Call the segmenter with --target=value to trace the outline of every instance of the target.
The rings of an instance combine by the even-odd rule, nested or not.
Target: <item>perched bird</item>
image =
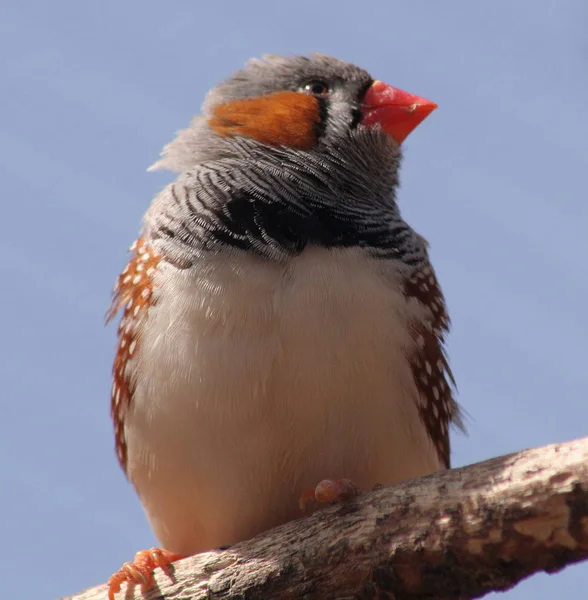
[[[117,281],[110,317],[124,306],[113,370],[112,413],[119,462],[137,491],[151,525],[163,548],[140,553],[109,580],[111,599],[124,582],[148,584],[157,565],[165,568],[177,558],[237,542],[300,516],[299,495],[326,478],[314,492],[303,493],[303,500],[331,501],[377,484],[388,485],[450,467],[449,424],[459,421],[459,409],[452,395],[452,378],[442,345],[449,323],[442,294],[427,254],[427,243],[401,217],[396,200],[402,141],[437,105],[376,80],[360,68],[326,55],[303,57],[268,56],[252,62],[208,93],[200,115],[168,145],[156,167],[180,172],[178,178],[157,196],[145,215],[142,233],[131,249],[131,259]]]

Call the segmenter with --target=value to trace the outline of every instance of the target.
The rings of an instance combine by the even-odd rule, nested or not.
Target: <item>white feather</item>
[[[195,269],[178,270],[162,260],[155,281],[156,301],[140,334],[137,351],[128,367],[137,384],[125,425],[128,453],[128,474],[137,489],[155,533],[165,548],[187,555],[245,539],[286,520],[300,516],[297,501],[302,492],[325,478],[349,478],[365,490],[377,483],[385,485],[437,471],[442,467],[418,415],[419,397],[406,356],[416,348],[407,324],[423,317],[426,309],[415,300],[408,301],[402,294],[393,262],[372,259],[359,249],[331,250],[310,248],[284,266],[240,252],[211,255]]]

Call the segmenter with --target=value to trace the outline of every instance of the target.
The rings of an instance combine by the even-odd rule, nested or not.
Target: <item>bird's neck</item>
[[[310,154],[279,149],[257,153],[246,147],[241,155],[205,162],[186,172],[171,187],[176,201],[156,218],[157,237],[183,238],[179,227],[190,234],[190,242],[199,249],[217,250],[223,247],[234,247],[274,260],[282,260],[301,253],[308,245],[330,248],[363,247],[378,257],[395,258],[410,263],[415,244],[415,234],[401,218],[394,199],[397,165],[385,167],[345,158],[336,154]]]

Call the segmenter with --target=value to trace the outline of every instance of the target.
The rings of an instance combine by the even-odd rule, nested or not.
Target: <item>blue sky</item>
[[[454,325],[449,352],[459,386],[460,400],[469,413],[469,436],[454,436],[454,465],[462,465],[525,448],[588,435],[588,323],[586,319],[588,235],[588,142],[588,5],[582,0],[513,0],[422,2],[318,0],[226,2],[153,1],[3,0],[0,10],[0,175],[3,186],[0,268],[4,335],[0,350],[0,455],[3,492],[0,496],[3,590],[6,598],[55,598],[102,582],[137,550],[155,544],[138,500],[116,463],[109,417],[110,372],[116,327],[103,328],[112,286],[151,199],[171,176],[144,172],[177,130],[186,126],[209,87],[241,66],[246,59],[266,53],[324,52],[355,62],[386,82],[436,101],[440,108],[407,140],[399,199],[405,218],[431,242],[433,260],[448,300]],[[502,597],[509,599],[575,597],[588,586],[588,563],[554,576],[537,575]]]

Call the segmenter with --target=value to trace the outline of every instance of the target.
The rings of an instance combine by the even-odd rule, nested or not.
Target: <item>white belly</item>
[[[414,301],[408,304],[400,292],[389,262],[369,260],[362,251],[309,249],[284,267],[243,254],[212,257],[197,270],[180,271],[164,263],[155,281],[158,298],[143,328],[134,360],[128,367],[137,379],[134,399],[124,427],[128,446],[128,475],[138,492],[157,537],[165,548],[187,555],[248,538],[279,523],[301,516],[296,502],[303,491],[325,478],[348,477],[367,490],[377,483],[388,484],[440,470],[441,466],[417,414],[418,395],[405,355],[414,347],[406,326],[409,320],[422,316],[424,308]]]

